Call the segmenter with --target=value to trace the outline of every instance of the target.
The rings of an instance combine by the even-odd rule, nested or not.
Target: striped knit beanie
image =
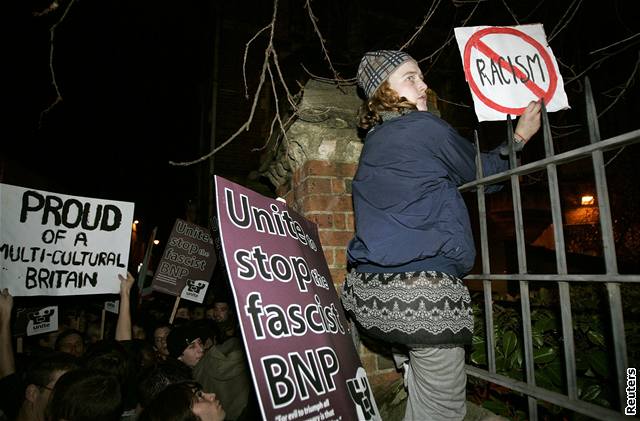
[[[363,90],[369,99],[380,86],[393,72],[397,67],[406,62],[414,59],[405,52],[390,50],[379,50],[365,53],[360,63],[357,74],[357,79],[358,83]]]

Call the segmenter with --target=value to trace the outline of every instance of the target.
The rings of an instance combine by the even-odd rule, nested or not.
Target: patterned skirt
[[[356,322],[360,331],[371,337],[394,344],[400,344],[412,347],[443,346],[467,344],[471,342],[473,331],[473,317],[469,292],[461,279],[441,272],[428,271],[393,273],[362,273],[352,270],[348,275],[343,287],[342,302],[346,311]]]

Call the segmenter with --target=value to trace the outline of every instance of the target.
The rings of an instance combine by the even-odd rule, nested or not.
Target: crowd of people
[[[257,401],[250,379],[249,365],[240,336],[238,321],[228,294],[221,293],[209,294],[202,305],[181,300],[172,320],[169,309],[158,295],[150,300],[139,300],[133,276],[120,277],[120,300],[118,318],[111,326],[94,313],[77,310],[72,317],[61,317],[58,331],[22,338],[13,337],[12,329],[16,311],[13,298],[7,289],[0,291],[0,420],[68,421],[149,420],[252,420],[260,418]]]

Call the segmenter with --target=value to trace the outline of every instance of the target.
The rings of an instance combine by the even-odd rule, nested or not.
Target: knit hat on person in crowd
[[[188,324],[173,328],[167,337],[167,348],[170,356],[174,358],[180,357],[184,351],[192,342],[201,337],[201,331],[196,327]]]
[[[396,69],[404,63],[410,60],[414,60],[410,55],[402,51],[386,50],[380,50],[376,51],[368,52],[362,57],[357,73],[357,82],[364,91],[369,99],[373,94],[392,73]]]

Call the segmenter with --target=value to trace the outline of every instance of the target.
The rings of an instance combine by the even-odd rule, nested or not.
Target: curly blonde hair
[[[370,98],[364,101],[360,109],[359,116],[359,122],[358,126],[364,130],[368,130],[372,128],[376,125],[382,123],[382,118],[379,113],[385,111],[403,113],[409,110],[417,110],[416,105],[410,102],[404,97],[400,97],[395,90],[392,89],[387,79],[380,86],[373,94]]]

